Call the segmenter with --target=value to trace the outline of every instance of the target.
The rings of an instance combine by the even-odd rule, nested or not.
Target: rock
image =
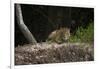
[[[41,44],[37,44],[38,46],[33,45],[29,45],[19,46],[15,48],[15,65],[19,65],[32,64],[40,64],[53,63],[57,63],[68,62],[72,62],[87,61],[93,61],[94,59],[94,52],[93,45],[84,43],[62,43],[64,44],[50,43],[52,44],[46,43],[45,42]]]

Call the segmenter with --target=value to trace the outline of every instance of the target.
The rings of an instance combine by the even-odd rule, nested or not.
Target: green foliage
[[[69,42],[85,42],[92,43],[94,40],[94,24],[92,23],[90,23],[86,28],[80,27],[77,28],[75,35],[71,35],[70,40],[69,38]]]

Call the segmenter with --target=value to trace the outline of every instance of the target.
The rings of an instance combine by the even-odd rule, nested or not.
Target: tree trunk
[[[18,4],[16,4],[16,8],[15,6],[16,10],[16,14],[17,18],[18,23],[17,21],[19,27],[21,31],[25,37],[29,42],[29,43],[34,44],[38,43],[37,42],[34,37],[25,24],[23,20],[21,8],[22,7]]]

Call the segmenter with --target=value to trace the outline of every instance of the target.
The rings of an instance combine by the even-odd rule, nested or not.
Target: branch
[[[27,26],[25,24],[23,20],[21,8],[22,7],[18,4],[16,4],[16,8],[15,6],[16,10],[16,14],[17,18],[18,23],[17,21],[19,27],[21,31],[25,37],[29,42],[29,43],[34,44],[38,43],[37,42],[32,34],[29,30]]]

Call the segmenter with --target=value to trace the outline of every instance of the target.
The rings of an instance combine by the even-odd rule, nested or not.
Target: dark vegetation
[[[35,64],[52,63],[69,62],[86,61],[93,61],[94,59],[94,50],[93,52],[94,44],[94,10],[93,8],[75,7],[66,7],[60,6],[36,5],[21,4],[22,13],[24,22],[35,38],[38,43],[36,44],[38,45],[31,45],[23,35],[23,33],[21,32],[19,27],[17,23],[18,22],[16,18],[16,13],[15,16],[15,52],[15,63],[16,65],[31,64]],[[69,37],[68,41],[60,41],[63,43],[54,43],[56,42],[48,43],[47,41],[48,37],[53,31],[58,30],[61,28],[66,28],[70,29],[70,39]],[[58,34],[57,36],[59,36]],[[16,7],[16,4],[15,5]]]

